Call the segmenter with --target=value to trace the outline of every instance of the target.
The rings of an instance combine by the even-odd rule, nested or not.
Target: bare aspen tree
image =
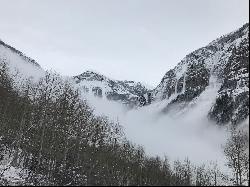
[[[246,132],[244,132],[240,130],[232,130],[231,135],[231,136],[228,140],[224,148],[224,152],[227,159],[227,163],[228,167],[232,169],[234,173],[234,183],[237,185],[242,185],[248,181],[247,176],[249,172],[248,163],[249,165],[249,154],[248,150],[249,138]]]

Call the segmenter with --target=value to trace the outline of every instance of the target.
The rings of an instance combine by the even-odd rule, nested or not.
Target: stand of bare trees
[[[224,148],[224,152],[228,162],[227,163],[228,167],[232,169],[233,170],[234,178],[231,180],[233,181],[235,185],[240,186],[247,184],[249,185],[249,135],[245,132],[241,130],[237,130],[235,128],[231,130],[231,135],[227,142],[227,143]]]

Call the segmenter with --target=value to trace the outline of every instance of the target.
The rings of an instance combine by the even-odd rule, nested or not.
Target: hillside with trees
[[[93,114],[93,110],[88,106],[86,102],[79,97],[79,91],[73,88],[68,82],[64,80],[57,74],[49,72],[37,83],[26,80],[20,84],[23,88],[18,91],[15,87],[13,79],[15,78],[8,73],[8,68],[6,64],[2,64],[0,68],[0,140],[1,147],[0,152],[0,162],[3,167],[0,168],[0,185],[7,185],[117,185],[123,186],[136,185],[143,185],[147,186],[158,185],[162,186],[187,185],[214,185],[231,182],[229,177],[222,174],[216,164],[209,165],[195,166],[187,159],[183,161],[176,160],[172,165],[166,156],[165,159],[157,157],[150,157],[146,155],[143,147],[135,145],[130,142],[124,137],[122,129],[120,125],[111,121],[106,117],[98,117]],[[225,152],[229,159],[229,166],[233,168],[235,172],[235,178],[232,179],[235,184],[242,184],[246,182],[244,176],[249,176],[247,167],[248,159],[245,155],[239,157],[247,144],[240,144],[242,146],[232,150],[233,145],[238,145],[239,140],[234,138],[228,142]],[[21,168],[20,180],[14,181],[8,180],[4,177],[10,168]]]

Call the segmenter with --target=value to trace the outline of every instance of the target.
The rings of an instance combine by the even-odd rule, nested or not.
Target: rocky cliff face
[[[193,52],[188,55],[173,69],[168,71],[163,78],[158,86],[153,90],[152,95],[153,101],[168,101],[162,112],[168,113],[173,108],[181,110],[195,101],[205,90],[209,86],[212,78],[217,80],[212,82],[220,88],[217,93],[217,97],[213,105],[208,114],[209,118],[215,121],[219,124],[225,124],[230,123],[237,124],[246,119],[249,114],[249,34],[249,24],[245,24],[244,26],[236,31],[222,37],[212,42],[208,45]]]
[[[238,41],[237,45],[232,45],[230,49],[231,54],[228,59],[228,60],[224,65],[223,72],[221,76],[222,81],[222,85],[219,91],[215,104],[209,113],[209,117],[222,124],[230,122],[234,124],[238,124],[249,116],[249,44],[248,31],[250,27],[246,26],[245,30],[239,29],[243,32],[237,32],[238,36]],[[244,32],[247,35],[243,35]]]
[[[91,71],[87,71],[79,75],[74,77],[74,79],[78,87],[86,93],[92,93],[96,96],[106,99],[114,101],[117,101],[127,105],[131,107],[136,106],[139,104],[139,96],[144,94],[148,92],[147,88],[140,83],[137,83],[133,81],[119,81],[110,79],[105,76],[95,72]]]

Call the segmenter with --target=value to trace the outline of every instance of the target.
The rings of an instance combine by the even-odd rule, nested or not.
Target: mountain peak
[[[91,93],[91,92],[96,96],[103,97],[107,99],[121,102],[132,107],[138,105],[138,101],[140,96],[148,92],[147,88],[140,83],[138,82],[126,80],[125,81],[121,81],[108,78],[105,76],[92,70],[88,70],[79,75],[74,77],[75,80],[78,87],[86,93]]]
[[[84,80],[89,81],[103,81],[109,79],[103,75],[100,74],[96,72],[91,70],[88,70],[86,71],[81,74],[77,76],[74,76],[74,79],[78,80],[76,81],[79,82]]]

